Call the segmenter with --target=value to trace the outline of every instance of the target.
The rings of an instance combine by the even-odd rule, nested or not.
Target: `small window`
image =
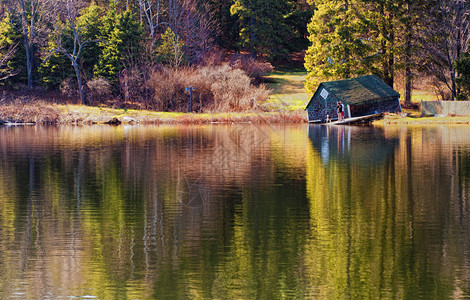
[[[326,89],[322,89],[321,93],[320,94],[321,97],[326,100],[329,94],[327,90]]]

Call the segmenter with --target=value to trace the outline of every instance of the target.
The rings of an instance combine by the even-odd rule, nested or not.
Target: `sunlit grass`
[[[435,94],[429,91],[421,90],[413,90],[412,93],[411,101],[414,103],[419,103],[422,101],[433,101],[437,100]]]
[[[404,117],[398,114],[388,114],[382,119],[374,122],[374,125],[384,125],[388,124],[401,125],[438,125],[443,124],[456,125],[463,124],[467,125],[470,124],[470,116],[450,116],[428,117],[424,117],[418,116],[414,113]]]
[[[0,120],[11,124],[18,123],[43,124],[100,124],[111,123],[116,124],[116,120],[121,123],[128,124],[196,124],[221,123],[301,123],[306,122],[306,116],[303,111],[282,111],[260,112],[226,112],[204,113],[163,112],[143,110],[119,109],[104,107],[96,107],[77,105],[58,105],[41,102],[36,104],[28,104],[27,109],[23,106],[13,105],[4,105],[0,106]]]
[[[305,91],[304,86],[306,72],[281,72],[277,71],[266,77],[270,80],[266,87],[272,91],[272,92],[267,104],[268,109],[292,111],[305,109],[306,106],[310,98]]]

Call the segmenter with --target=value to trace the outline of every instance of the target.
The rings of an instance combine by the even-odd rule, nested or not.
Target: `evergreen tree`
[[[13,70],[16,74],[15,76],[7,78],[6,80],[2,81],[2,85],[3,84],[15,87],[18,83],[23,82],[27,82],[27,74],[26,57],[24,47],[21,41],[21,33],[17,30],[17,26],[14,24],[18,22],[17,19],[8,14],[7,14],[4,19],[0,21],[0,49],[4,49],[4,51],[12,47],[16,47],[15,53],[11,55],[10,59],[6,62],[5,66],[5,70]]]
[[[260,54],[264,54],[271,58],[287,54],[285,46],[285,42],[292,33],[291,29],[286,25],[284,17],[288,12],[288,4],[287,0],[235,0],[231,8],[232,15],[238,17],[239,27],[240,47],[249,51],[254,58]]]
[[[178,39],[173,31],[168,27],[165,33],[161,37],[161,43],[157,49],[157,57],[160,62],[168,64],[174,67],[178,67],[181,63],[183,59],[184,52],[183,51],[183,46],[184,46],[183,42]]]
[[[58,89],[60,85],[65,79],[74,77],[73,69],[68,59],[64,55],[54,50],[58,48],[57,43],[53,35],[50,35],[47,42],[47,46],[45,50],[46,54],[41,58],[41,62],[39,68],[39,72],[41,76],[42,85],[46,88],[51,90],[54,89]]]
[[[238,31],[237,26],[236,19],[231,13],[231,7],[233,4],[233,0],[226,1],[212,0],[206,0],[201,2],[201,5],[206,3],[209,7],[211,12],[211,16],[216,26],[215,30],[216,34],[215,39],[215,43],[223,48],[228,49],[232,49],[236,48],[238,42]]]
[[[374,50],[367,35],[369,27],[368,21],[364,17],[363,12],[357,0],[345,0],[341,1],[333,0],[324,0],[315,2],[316,9],[311,21],[308,25],[309,39],[311,43],[307,51],[305,58],[305,67],[308,72],[306,84],[306,88],[308,92],[313,93],[320,81],[348,78],[354,75],[360,75],[368,73],[374,68]]]
[[[293,1],[289,1],[289,9],[288,13],[284,17],[286,25],[290,27],[293,35],[288,36],[286,47],[289,52],[295,52],[304,50],[308,48],[309,42],[307,36],[308,36],[307,25],[310,21],[313,15],[313,5],[308,4],[305,0],[295,0]]]
[[[99,58],[98,64],[95,67],[94,73],[96,77],[102,77],[116,85],[118,81],[118,75],[121,70],[134,64],[138,57],[141,46],[142,29],[141,25],[129,9],[121,13],[116,15],[114,26],[111,17],[114,15],[109,13],[104,17],[103,23],[105,28],[102,34],[109,32],[107,36],[103,37],[106,42],[102,44],[103,49]]]
[[[461,58],[455,61],[455,68],[458,74],[456,81],[459,87],[460,93],[457,98],[460,100],[469,99],[470,93],[470,55],[467,51],[461,55]]]
[[[132,64],[134,64],[140,54],[141,47],[142,33],[142,28],[141,24],[134,14],[129,10],[127,10],[122,13],[118,15],[116,22],[115,28],[111,36],[111,39],[115,40],[118,46],[118,50],[121,55],[121,60],[124,65],[128,67]]]
[[[93,76],[94,66],[98,64],[100,50],[99,41],[101,37],[101,25],[102,27],[101,19],[102,9],[93,2],[82,11],[77,21],[77,25],[80,30],[83,40],[88,41],[87,45],[83,48],[81,56],[79,60],[81,65],[81,68],[86,79],[91,79]]]
[[[396,69],[400,66],[396,65],[400,52],[404,50],[403,46],[404,40],[399,37],[404,35],[405,26],[404,28],[405,16],[409,13],[405,8],[403,0],[363,0],[364,11],[366,12],[364,15],[367,19],[369,23],[369,37],[372,42],[377,54],[376,61],[379,65],[374,69],[374,73],[381,77],[389,86],[393,87]]]

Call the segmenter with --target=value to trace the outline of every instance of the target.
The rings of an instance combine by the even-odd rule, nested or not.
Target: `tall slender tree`
[[[227,49],[235,49],[239,41],[238,36],[238,26],[236,21],[236,17],[232,16],[230,9],[233,3],[232,0],[228,1],[210,0],[199,1],[205,3],[210,9],[211,18],[213,21],[215,26],[214,31],[214,42],[221,47]]]
[[[33,74],[34,58],[35,46],[40,42],[43,17],[44,15],[44,9],[46,2],[45,0],[4,0],[9,10],[10,14],[18,18],[19,22],[18,21],[19,26],[18,31],[21,32],[22,38],[22,44],[25,51],[26,57],[27,81],[28,90],[33,88]]]
[[[82,53],[79,58],[79,62],[84,76],[88,80],[93,77],[94,66],[98,64],[99,54],[101,51],[99,44],[101,36],[100,31],[101,24],[101,19],[103,12],[102,8],[93,2],[81,11],[76,22],[81,34],[82,40],[86,42],[86,46],[82,49]]]
[[[21,33],[17,31],[14,25],[14,20],[12,20],[9,14],[5,13],[4,17],[0,22],[0,60],[1,58],[0,77],[10,84],[21,81],[22,79],[26,80],[26,66],[21,41]],[[14,78],[16,80],[11,81]]]
[[[404,72],[405,96],[404,103],[405,107],[409,107],[412,104],[411,101],[413,87],[413,83],[415,79],[415,73],[417,69],[417,57],[418,41],[417,37],[419,28],[422,23],[419,16],[424,4],[409,0],[404,0],[403,13],[400,18],[403,35],[402,33],[401,61],[403,65]]]
[[[8,78],[17,74],[19,70],[15,70],[8,67],[8,61],[14,56],[16,49],[16,45],[10,45],[8,48],[4,49],[0,47],[0,81],[2,81]]]
[[[154,42],[158,32],[159,27],[163,25],[167,24],[164,17],[168,9],[165,1],[161,0],[138,0],[139,6],[140,20],[141,24],[145,24],[151,39]]]
[[[57,13],[61,18],[66,20],[65,26],[60,20],[60,19],[54,22],[54,29],[56,42],[55,43],[56,47],[51,50],[64,55],[71,63],[74,70],[77,81],[81,102],[84,106],[88,104],[86,97],[84,84],[83,83],[79,60],[86,45],[92,41],[84,39],[83,28],[80,28],[78,24],[79,13],[83,5],[82,1],[72,0],[56,0],[54,7]]]

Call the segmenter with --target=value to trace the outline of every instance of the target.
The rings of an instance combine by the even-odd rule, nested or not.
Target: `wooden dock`
[[[327,123],[323,123],[321,124],[328,125],[344,125],[358,123],[364,123],[370,121],[372,121],[372,119],[377,118],[383,115],[383,113],[377,113],[379,114],[375,114],[363,116],[348,118],[347,118],[342,121],[335,121]]]

